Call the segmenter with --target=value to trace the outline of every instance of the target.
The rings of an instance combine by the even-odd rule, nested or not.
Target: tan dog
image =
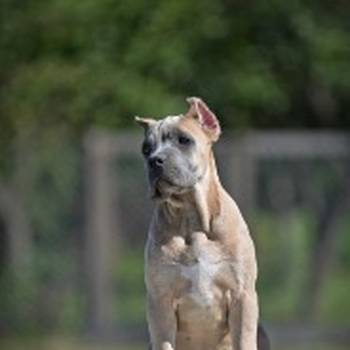
[[[219,180],[211,145],[218,140],[221,132],[219,121],[200,98],[189,98],[190,110],[184,115],[167,117],[158,121],[152,119],[136,118],[137,122],[145,128],[143,151],[147,165],[151,191],[156,203],[148,237],[145,254],[145,279],[147,290],[147,314],[152,350],[257,350],[258,301],[255,286],[257,271],[255,249],[246,224],[236,204],[224,189]]]

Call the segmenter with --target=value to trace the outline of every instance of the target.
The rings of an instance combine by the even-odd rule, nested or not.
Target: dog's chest
[[[221,261],[213,259],[213,257],[203,253],[193,257],[193,260],[186,264],[179,264],[178,269],[178,279],[184,279],[187,283],[187,287],[180,293],[179,298],[180,303],[184,300],[190,299],[199,306],[207,307],[213,304],[218,293],[216,283],[220,272],[224,267]]]
[[[209,241],[204,234],[198,233],[193,236],[191,244],[185,244],[184,240],[179,237],[175,237],[169,245],[163,249],[164,257],[164,261],[167,266],[169,283],[176,291],[175,304],[182,309],[185,304],[188,312],[203,313],[204,317],[208,315],[208,311],[212,310],[225,308],[227,303],[227,291],[234,288],[236,284],[236,265],[232,258],[227,256],[218,242]]]
[[[234,263],[225,254],[222,250],[219,244],[209,240],[203,235],[196,235],[193,239],[191,245],[186,245],[179,239],[175,239],[176,244],[172,246],[172,255],[168,261],[172,267],[169,271],[169,283],[172,278],[175,287],[176,293],[174,300],[174,306],[176,310],[178,318],[178,322],[179,342],[185,344],[182,348],[193,348],[188,344],[186,339],[189,338],[196,344],[202,344],[197,348],[206,349],[205,344],[211,348],[226,334],[228,327],[227,313],[230,302],[230,290],[233,285],[229,286],[232,280],[229,276],[234,274],[232,268]]]

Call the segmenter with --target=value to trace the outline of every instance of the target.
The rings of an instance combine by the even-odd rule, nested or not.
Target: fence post
[[[255,157],[249,148],[250,137],[248,135],[239,137],[232,143],[232,177],[231,177],[233,196],[241,210],[245,217],[252,215],[256,202],[256,194],[257,166]]]
[[[0,209],[1,215],[5,223],[5,233],[8,238],[8,251],[7,262],[12,273],[15,278],[22,279],[28,276],[28,273],[32,259],[32,241],[33,237],[30,217],[27,206],[26,198],[29,194],[30,189],[32,185],[32,173],[31,169],[32,155],[32,150],[31,145],[27,139],[19,137],[14,144],[15,164],[13,178],[8,183],[0,182]]]
[[[87,286],[88,330],[91,334],[100,336],[107,334],[112,330],[113,320],[113,311],[114,299],[112,285],[113,264],[117,249],[115,237],[115,213],[113,213],[113,196],[110,189],[116,189],[115,178],[113,176],[113,184],[110,169],[110,162],[113,155],[110,149],[108,139],[96,131],[91,131],[86,137],[84,142],[85,158],[85,216],[85,275]]]

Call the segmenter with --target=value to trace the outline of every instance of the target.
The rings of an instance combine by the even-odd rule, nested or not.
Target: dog
[[[269,350],[268,339],[264,331],[258,324],[258,300],[256,291],[257,265],[254,245],[247,226],[235,202],[223,188],[219,179],[212,147],[221,135],[221,128],[217,117],[199,97],[187,98],[190,107],[186,114],[166,117],[160,120],[135,117],[136,122],[144,128],[144,140],[142,146],[142,152],[145,159],[151,194],[155,202],[155,207],[149,230],[145,251],[145,281],[147,292],[147,318],[152,350]]]

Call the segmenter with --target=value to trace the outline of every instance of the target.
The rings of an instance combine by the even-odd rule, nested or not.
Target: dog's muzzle
[[[149,172],[151,183],[159,179],[162,175],[164,171],[164,157],[160,156],[153,156],[155,157],[150,157],[148,160],[148,164]]]

